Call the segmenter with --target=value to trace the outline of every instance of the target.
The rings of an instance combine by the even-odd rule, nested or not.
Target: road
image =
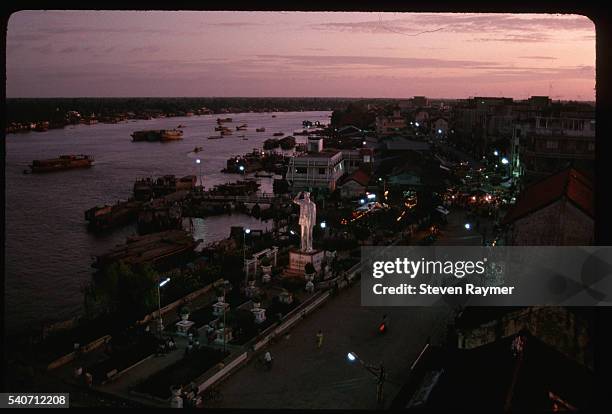
[[[375,378],[360,365],[347,363],[346,353],[351,351],[370,364],[378,364],[382,359],[387,373],[387,382],[385,386],[385,407],[389,404],[404,382],[411,365],[418,356],[429,336],[435,344],[445,335],[446,321],[450,315],[448,308],[366,308],[360,306],[360,284],[355,284],[329,300],[323,307],[308,316],[293,329],[288,339],[283,339],[268,347],[275,361],[271,371],[261,370],[252,362],[227,379],[220,388],[224,397],[222,403],[216,403],[214,407],[234,408],[341,409],[377,409]],[[384,313],[388,315],[390,329],[385,336],[380,336],[376,331]],[[319,329],[324,333],[324,342],[321,349],[316,349],[315,336]]]

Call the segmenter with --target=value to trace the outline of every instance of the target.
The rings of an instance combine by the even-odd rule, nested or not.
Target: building
[[[364,195],[368,189],[371,178],[371,176],[369,172],[362,169],[358,169],[352,173],[341,178],[338,183],[338,188],[342,197],[347,198],[356,198]]]
[[[541,177],[560,170],[571,165],[589,171],[593,170],[595,155],[595,118],[586,114],[581,117],[551,116],[536,116],[516,127],[514,138],[519,140],[520,154],[520,160],[524,174],[530,179]]]
[[[407,127],[405,118],[401,115],[399,107],[396,107],[393,111],[392,116],[380,115],[376,117],[376,131],[379,136],[385,136],[395,134]]]
[[[510,245],[524,245],[528,246],[545,245],[592,245],[594,240],[594,196],[592,180],[584,173],[573,168],[569,168],[543,179],[525,188],[517,202],[507,213],[500,224],[506,227],[506,243]]]
[[[323,139],[317,138],[309,137],[308,148],[308,152],[294,157],[290,161],[286,177],[291,187],[293,192],[304,191],[315,189],[328,189],[330,192],[335,190],[338,179],[345,174],[342,151],[331,149],[323,149]]]
[[[467,307],[455,318],[455,327],[457,338],[457,349],[473,349],[517,334],[522,330],[527,329],[542,342],[555,349],[566,357],[588,368],[593,368],[593,351],[589,333],[592,329],[592,310],[577,308],[569,308],[557,306],[536,306],[532,307],[497,307],[491,308]]]
[[[411,100],[412,105],[415,107],[427,107],[429,103],[427,97],[423,96],[414,96]]]
[[[361,168],[370,171],[374,161],[373,156],[373,150],[369,148],[362,148],[358,149],[342,149],[342,157],[344,165],[344,170],[346,174],[350,174]]]
[[[443,117],[438,117],[433,120],[432,124],[432,128],[433,132],[436,136],[446,136],[449,130],[449,123],[447,119]]]
[[[447,349],[427,344],[409,371],[407,381],[389,408],[418,412],[541,412],[586,410],[592,406],[595,395],[593,373],[542,342],[526,331],[477,348],[467,350]]]

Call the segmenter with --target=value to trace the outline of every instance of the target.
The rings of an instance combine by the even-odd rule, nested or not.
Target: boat
[[[33,160],[32,164],[29,166],[32,173],[41,173],[64,170],[78,168],[86,168],[91,166],[94,161],[93,157],[89,155],[84,155],[62,155],[57,158],[41,160]]]
[[[144,141],[151,142],[162,141],[162,142],[166,141],[181,140],[183,135],[183,130],[176,129],[168,130],[163,129],[161,130],[144,130],[136,131],[131,134],[133,142],[139,142]]]
[[[272,115],[272,118],[275,118],[276,116],[277,115]]]
[[[257,127],[256,132],[265,132],[266,128],[265,130],[265,127],[260,127],[262,128],[258,128]]]
[[[236,130],[238,131],[242,130],[246,130],[248,125],[247,124],[243,124],[239,126],[236,126]]]
[[[243,136],[242,140],[248,140],[248,138],[244,137]]]
[[[232,131],[227,129],[223,130],[219,133],[223,136],[224,135],[232,135]]]
[[[223,136],[221,135],[216,135],[212,136],[209,136],[208,139],[223,139]]]
[[[222,124],[220,123],[228,122],[232,122],[232,118],[228,118],[230,117],[226,118],[217,118],[217,123]]]
[[[220,125],[216,127],[215,126],[215,131],[217,131],[218,132],[223,130],[227,128],[225,127]]]
[[[179,124],[177,127],[177,129],[185,128],[185,125]]]
[[[193,152],[197,153],[203,151],[203,147],[195,147],[193,151]]]
[[[277,132],[272,135],[274,136],[282,136],[285,134],[282,132]]]
[[[88,229],[91,231],[96,231],[105,230],[128,223],[136,219],[137,214],[142,202],[134,200],[130,200],[126,201],[120,201],[113,205],[105,205],[101,207],[94,207],[85,211],[85,219],[88,223]]]

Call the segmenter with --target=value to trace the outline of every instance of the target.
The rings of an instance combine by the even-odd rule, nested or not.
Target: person
[[[272,361],[272,357],[270,352],[269,351],[265,351],[267,352],[264,355],[264,361],[266,365],[266,368],[269,369],[271,368]]]
[[[323,341],[323,337],[322,330],[319,330],[316,336],[317,346],[317,348],[321,348]]]

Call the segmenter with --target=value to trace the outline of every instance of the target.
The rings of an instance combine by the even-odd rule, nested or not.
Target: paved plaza
[[[224,397],[222,403],[216,403],[214,407],[238,408],[373,409],[379,407],[376,401],[376,382],[374,377],[357,363],[349,364],[345,355],[351,350],[368,363],[377,364],[382,361],[387,372],[387,382],[385,386],[385,407],[389,404],[406,380],[410,367],[431,335],[432,342],[439,341],[445,333],[446,321],[450,314],[448,308],[366,308],[360,306],[360,284],[356,283],[352,287],[333,298],[320,309],[308,316],[291,331],[289,339],[282,339],[268,348],[274,358],[274,365],[270,371],[263,370],[252,362],[222,383],[220,389]],[[378,334],[377,327],[386,312],[389,320],[389,331],[383,336]],[[323,331],[324,339],[322,348],[317,350],[315,336],[319,329]]]

